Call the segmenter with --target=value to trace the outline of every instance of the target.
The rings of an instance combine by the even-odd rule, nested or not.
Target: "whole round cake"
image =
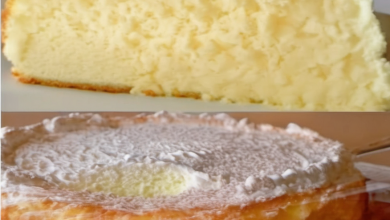
[[[285,129],[276,128],[270,125],[260,125],[249,123],[245,119],[238,121],[224,114],[210,115],[206,114],[196,115],[161,113],[141,115],[132,118],[103,116],[95,114],[73,114],[26,127],[2,129],[2,219],[201,219],[361,219],[368,197],[364,194],[350,194],[342,197],[343,192],[364,187],[364,179],[354,167],[350,153],[339,143],[322,137],[313,131],[291,124]]]

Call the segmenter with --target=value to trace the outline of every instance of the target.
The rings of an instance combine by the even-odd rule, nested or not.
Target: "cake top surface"
[[[350,155],[339,143],[322,137],[313,131],[291,124],[285,129],[276,128],[270,125],[258,125],[250,123],[245,119],[238,121],[224,114],[210,115],[205,114],[199,115],[173,114],[162,112],[151,115],[139,115],[133,118],[112,117],[90,114],[72,114],[68,116],[54,118],[35,125],[18,128],[2,128],[2,190],[10,195],[7,202],[11,203],[23,199],[27,199],[26,194],[31,198],[48,198],[52,200],[76,203],[93,203],[109,208],[136,212],[149,211],[163,208],[178,209],[203,208],[214,209],[232,205],[244,205],[256,201],[262,201],[286,194],[299,192],[340,183],[360,177],[359,173],[354,169]]]

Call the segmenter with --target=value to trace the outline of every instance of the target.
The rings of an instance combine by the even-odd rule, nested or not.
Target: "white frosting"
[[[2,129],[2,190],[10,195],[3,204],[12,204],[20,199],[49,198],[54,201],[77,203],[91,203],[110,208],[138,212],[154,210],[162,208],[179,209],[201,208],[218,209],[231,205],[244,205],[256,201],[262,201],[286,194],[298,192],[359,179],[361,174],[353,168],[351,156],[339,143],[322,137],[312,131],[291,124],[284,130],[268,125],[257,125],[249,123],[245,120],[237,121],[224,114],[212,115],[203,114],[199,115],[171,114],[161,112],[153,115],[140,115],[134,118],[106,117],[90,114],[74,114],[64,117],[59,117],[28,127]],[[123,180],[132,166],[146,166],[153,170],[170,170],[183,176],[185,185],[178,195],[171,196],[155,194],[151,199],[138,196],[120,196],[100,190],[91,184],[111,178],[113,183],[126,184]],[[111,187],[121,187],[117,185],[108,186],[111,192],[117,190]]]

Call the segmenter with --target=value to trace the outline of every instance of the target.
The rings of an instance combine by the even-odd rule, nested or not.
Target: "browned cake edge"
[[[341,219],[346,220],[362,220],[367,212],[368,202],[368,193],[360,193],[340,198],[321,200],[322,196],[329,195],[329,191],[338,192],[348,191],[357,188],[359,189],[365,186],[365,181],[358,181],[353,183],[342,186],[335,190],[334,187],[311,190],[307,192],[281,196],[274,199],[263,202],[256,202],[244,207],[236,206],[227,207],[217,214],[210,213],[200,216],[195,215],[202,209],[193,209],[180,211],[174,210],[161,210],[140,215],[122,211],[106,210],[100,206],[88,204],[78,205],[74,205],[61,202],[54,202],[49,200],[45,200],[30,202],[23,202],[5,207],[2,207],[1,214],[1,219],[8,220],[15,219],[19,219],[27,213],[33,214],[36,219],[42,219],[53,220],[73,218],[86,219],[116,219],[139,220],[148,220],[159,219],[182,220],[186,219],[197,220],[222,220],[229,219],[252,220],[262,220],[299,219],[302,213],[310,213],[306,220],[314,220],[318,219],[327,220]],[[7,199],[8,195],[3,192],[1,196],[3,201]],[[270,215],[263,215],[270,212]]]
[[[72,88],[84,90],[99,91],[114,93],[130,93],[132,87],[127,86],[123,87],[119,87],[107,85],[97,85],[82,83],[75,83],[63,82],[55,80],[45,80],[27,76],[12,69],[12,75],[20,82],[28,84],[35,84],[55,87],[64,88]],[[177,97],[189,98],[200,99],[201,97],[200,93],[174,91],[172,96]],[[154,97],[159,96],[166,96],[163,94],[158,94],[150,89],[142,91],[145,95]]]
[[[1,42],[4,43],[7,37],[6,32],[7,22],[10,15],[10,8],[12,7],[14,0],[6,0],[4,9],[2,10],[1,15]]]
[[[100,91],[108,92],[113,93],[128,93],[130,92],[132,88],[130,87],[117,87],[105,85],[96,85],[77,83],[71,83],[63,82],[55,80],[43,80],[32,77],[28,77],[23,74],[17,72],[13,70],[12,71],[12,75],[17,78],[17,80],[23,83],[30,84],[36,84],[50,86],[64,88],[73,88],[85,90]]]

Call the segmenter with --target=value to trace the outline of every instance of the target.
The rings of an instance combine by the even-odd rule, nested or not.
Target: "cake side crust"
[[[7,25],[8,18],[10,17],[11,11],[12,6],[14,2],[14,0],[8,0],[5,2],[5,6],[1,13],[1,42],[4,43],[7,37],[6,33]]]
[[[106,218],[111,219],[117,218],[133,220],[143,219],[144,220],[152,220],[157,216],[161,219],[171,220],[182,219],[206,219],[210,220],[235,219],[249,220],[250,219],[262,220],[285,219],[320,219],[329,220],[333,219],[360,220],[366,211],[368,198],[367,193],[358,193],[343,197],[332,198],[332,194],[363,188],[365,187],[365,181],[360,181],[338,187],[332,187],[315,189],[304,193],[299,193],[292,195],[286,195],[263,202],[255,202],[244,207],[232,206],[226,208],[218,213],[207,213],[200,215],[196,214],[202,209],[180,210],[160,210],[139,215],[129,212],[117,210],[108,210],[101,206],[90,204],[85,204],[79,205],[60,202],[53,202],[49,200],[45,200],[30,202],[22,202],[18,204],[2,208],[1,213],[2,219],[9,219],[18,218],[22,216],[31,215],[35,217],[49,219],[65,219],[71,217],[86,219]],[[7,200],[7,194],[2,192],[2,200]]]
[[[26,75],[16,71],[12,69],[12,74],[19,82],[27,84],[31,84],[49,86],[53,87],[66,88],[71,88],[85,90],[96,91],[100,91],[112,93],[130,93],[133,87],[122,87],[106,85],[97,85],[77,83],[71,83],[52,80],[47,80],[30,77],[26,76]],[[201,99],[201,95],[197,93],[191,92],[185,92],[175,91],[172,95],[173,97],[182,98],[186,98]],[[157,97],[163,97],[167,95],[163,94],[158,94],[152,90],[144,90],[143,92],[146,96]]]
[[[112,93],[129,93],[132,88],[133,87],[117,87],[105,85],[94,85],[88,84],[68,83],[55,80],[43,80],[32,77],[28,77],[23,74],[17,72],[13,70],[12,75],[20,82],[28,84],[33,84],[49,86],[63,88],[72,88],[84,90],[98,91],[102,91]]]

